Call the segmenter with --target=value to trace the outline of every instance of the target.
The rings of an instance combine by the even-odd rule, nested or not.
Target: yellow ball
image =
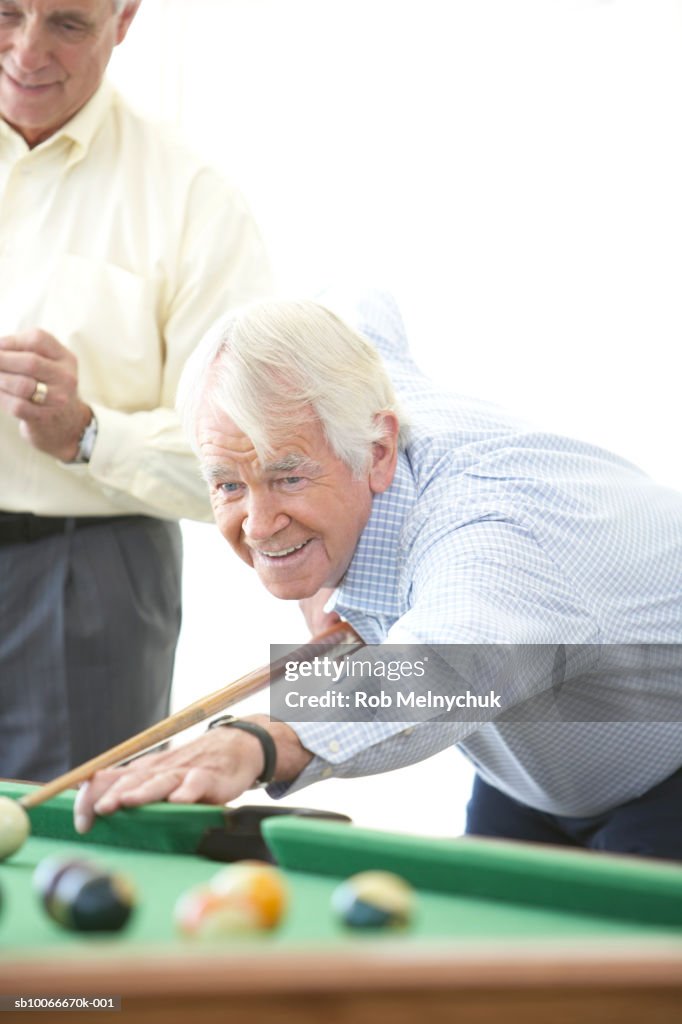
[[[16,800],[6,797],[0,797],[0,860],[7,858],[20,849],[30,832],[30,823],[29,818],[25,810]]]

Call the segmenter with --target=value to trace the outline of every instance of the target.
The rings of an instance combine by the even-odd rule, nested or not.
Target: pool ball
[[[335,889],[332,895],[332,909],[346,926],[354,928],[371,928],[400,927],[408,924],[414,911],[415,896],[412,887],[401,877],[386,871],[366,871],[348,878]]]
[[[287,891],[281,873],[270,865],[258,862],[238,862],[224,868],[213,877],[207,885],[195,888],[182,895],[176,904],[174,918],[177,926],[184,935],[199,937],[215,937],[221,935],[240,935],[269,930],[275,927],[283,917],[287,902]]]
[[[17,851],[24,843],[30,831],[30,823],[29,818],[25,810],[16,800],[5,797],[0,797],[0,860],[7,858]]]
[[[67,869],[72,869],[77,865],[82,866],[85,870],[91,865],[85,860],[70,859],[54,856],[49,856],[42,859],[35,868],[32,879],[34,890],[43,903],[50,897],[58,879]]]
[[[173,914],[177,929],[184,935],[195,939],[216,938],[221,936],[243,934],[258,929],[253,916],[247,917],[241,907],[235,907],[231,901],[204,885],[189,890],[182,894],[176,903]]]
[[[34,875],[34,886],[49,916],[63,927],[78,931],[116,931],[123,927],[129,919],[135,904],[134,892],[129,882],[119,875],[107,872],[90,862],[79,860],[64,860],[56,858],[47,858],[37,866]]]
[[[242,861],[227,866],[219,871],[209,882],[210,888],[221,896],[247,908],[248,914],[254,914],[259,928],[273,928],[279,923],[286,909],[287,901],[287,890],[282,873],[275,867],[267,863],[256,861]]]

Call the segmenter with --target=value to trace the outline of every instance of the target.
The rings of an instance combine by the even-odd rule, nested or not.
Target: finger
[[[25,402],[29,402],[36,390],[36,378],[8,372],[0,372],[0,391],[13,398]],[[48,389],[48,395],[45,396],[46,400],[49,395],[49,387]]]
[[[120,777],[120,770],[114,769],[108,769],[97,773],[91,780],[83,784],[78,791],[74,803],[74,826],[77,832],[85,833],[91,828],[95,817],[94,806],[106,790],[114,784]]]
[[[168,795],[169,802],[184,803],[224,803],[220,798],[219,789],[219,783],[214,773],[203,768],[191,768],[186,771],[179,786]]]
[[[68,351],[52,334],[37,328],[32,328],[12,335],[0,337],[0,351],[7,352],[17,351],[21,352],[26,351],[32,352],[51,360],[57,359]]]
[[[234,768],[226,771],[222,766],[210,768],[191,768],[186,772],[180,785],[167,798],[169,802],[180,803],[198,803],[222,805],[240,796],[256,782],[256,776],[247,766]]]
[[[89,792],[91,785],[90,783],[84,783],[79,789],[74,802],[73,814],[74,826],[76,832],[83,834],[89,831],[92,826],[94,819],[94,813],[92,809],[92,802]]]
[[[178,788],[184,775],[183,770],[176,769],[143,776],[136,772],[123,776],[120,781],[110,788],[104,794],[94,805],[95,814],[101,815],[109,814],[122,807],[134,807],[153,802],[165,800],[171,792]]]
[[[21,350],[4,351],[0,350],[0,370],[5,373],[22,375],[30,378],[46,380],[48,383],[53,382],[64,372],[62,368],[64,361],[60,359],[49,358],[45,356],[31,351]]]
[[[105,793],[120,785],[130,788],[133,772],[137,772],[140,777],[147,777],[168,754],[164,753],[144,755],[144,763],[142,773],[140,773],[140,764],[141,758],[124,765],[101,770],[94,775],[92,779],[82,784],[78,791],[74,804],[74,826],[78,832],[83,833],[88,831],[92,826],[96,813],[94,809]]]

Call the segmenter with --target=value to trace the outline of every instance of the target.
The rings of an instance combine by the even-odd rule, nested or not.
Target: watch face
[[[90,461],[97,435],[97,421],[94,413],[91,419],[85,428],[81,436],[76,457],[74,461],[77,463],[86,463]]]

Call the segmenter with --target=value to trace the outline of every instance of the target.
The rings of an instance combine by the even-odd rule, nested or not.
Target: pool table
[[[87,837],[77,837],[71,823],[73,793],[66,793],[31,811],[32,835],[22,849],[0,865],[0,1006],[7,997],[120,997],[125,1024],[218,1024],[307,1024],[319,1021],[388,1024],[504,1021],[531,1024],[678,1022],[682,1017],[682,866],[499,841],[425,838],[360,829],[350,824],[280,814],[264,821],[254,840],[221,808],[155,805],[99,819]],[[290,910],[279,930],[262,935],[196,943],[174,934],[171,909],[182,890],[207,879],[222,866],[212,859],[255,854],[264,840],[285,874],[290,892]],[[64,931],[44,914],[31,887],[33,867],[48,854],[90,858],[129,877],[140,901],[127,928],[105,936]],[[367,868],[393,869],[409,880],[419,893],[413,925],[397,933],[346,931],[330,912],[330,894],[340,878]],[[102,1021],[102,1010],[61,1010],[58,1021]],[[17,797],[32,787],[3,782],[0,793]],[[0,1017],[0,1022],[35,1018],[25,1011]]]

